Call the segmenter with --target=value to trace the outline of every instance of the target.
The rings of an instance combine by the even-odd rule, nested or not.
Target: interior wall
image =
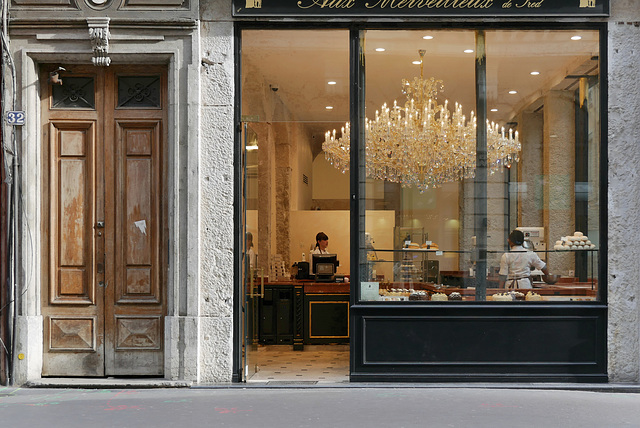
[[[292,201],[292,209],[297,210],[307,210],[311,209],[312,201],[312,187],[311,183],[313,174],[312,142],[313,136],[305,126],[304,132],[300,133],[299,137],[296,141],[297,156],[294,160],[292,179],[292,193],[294,196],[294,201]],[[306,182],[303,178],[306,177]]]
[[[310,210],[306,211],[291,211],[291,262],[301,261],[303,252],[307,261],[310,261],[309,251],[315,246],[315,237],[318,232],[325,232],[329,238],[328,252],[337,254],[340,264],[336,273],[345,274],[350,274],[350,212],[346,210]],[[366,230],[374,239],[376,248],[393,248],[393,231],[395,224],[395,215],[394,211],[374,210],[367,211]]]
[[[313,161],[313,172],[311,180],[313,201],[311,209],[334,210],[336,209],[349,210],[350,180],[349,172],[343,173],[330,164],[325,158],[324,153],[319,153]]]

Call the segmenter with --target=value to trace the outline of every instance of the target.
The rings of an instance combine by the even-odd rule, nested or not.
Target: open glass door
[[[341,260],[335,276],[343,280],[350,272],[350,246],[349,223],[350,210],[349,175],[331,165],[323,149],[326,133],[344,127],[349,118],[349,30],[274,30],[246,29],[241,32],[241,93],[243,199],[244,267],[242,329],[244,379],[251,382],[283,381],[288,376],[294,380],[326,377],[319,363],[315,372],[308,365],[312,356],[293,358],[307,345],[335,345],[332,357],[345,355],[334,350],[348,343],[349,283],[313,285],[309,267],[318,232],[331,236],[329,249]],[[249,267],[253,253],[254,271]]]
[[[243,163],[244,167],[243,178],[243,231],[245,236],[243,250],[243,309],[243,381],[249,380],[258,370],[257,356],[258,334],[259,299],[264,296],[264,282],[263,275],[259,274],[254,243],[254,239],[257,235],[257,219],[256,210],[257,188],[258,150],[258,138],[248,122],[243,122]]]

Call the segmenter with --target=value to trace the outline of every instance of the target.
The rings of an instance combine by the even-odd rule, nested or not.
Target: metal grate
[[[308,175],[307,177],[304,173],[303,175],[303,183],[307,185],[309,184],[309,182]]]
[[[52,86],[52,109],[95,109],[95,98],[94,79],[91,77],[66,77],[65,75],[63,85],[59,86],[56,85]]]
[[[160,76],[118,76],[118,108],[138,108],[142,107],[155,108],[160,108]]]

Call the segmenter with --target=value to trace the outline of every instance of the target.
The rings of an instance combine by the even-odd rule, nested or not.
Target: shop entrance
[[[166,189],[165,178],[167,86],[166,68],[162,66],[118,66],[104,67],[64,65],[44,68],[41,75],[43,139],[43,209],[42,312],[44,323],[43,376],[159,376],[163,374],[164,358],[163,318],[166,311]]]
[[[322,147],[326,131],[345,126],[349,119],[349,34],[347,30],[287,30],[279,31],[247,30],[242,32],[242,139],[244,267],[243,348],[243,378],[247,381],[289,381],[332,382],[349,380],[350,249],[350,193],[349,176],[333,168],[325,157]],[[337,261],[325,263],[326,273],[315,272],[312,252],[316,252],[316,237],[320,232],[328,236],[328,244],[323,252]]]

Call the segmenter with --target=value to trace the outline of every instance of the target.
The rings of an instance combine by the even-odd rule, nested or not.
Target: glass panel
[[[599,150],[600,146],[599,71],[599,35],[597,31],[487,31],[487,88],[489,119],[509,124],[518,130],[522,148],[519,162],[503,177],[508,185],[509,210],[508,221],[502,230],[496,228],[487,232],[493,236],[501,236],[502,241],[490,240],[488,265],[497,269],[502,261],[502,274],[507,272],[506,285],[514,284],[513,277],[525,276],[505,268],[505,260],[514,259],[515,255],[502,255],[510,246],[505,246],[507,234],[516,227],[525,233],[524,247],[534,251],[556,277],[544,279],[540,269],[533,269],[530,279],[514,281],[529,287],[532,281],[533,290],[518,290],[525,293],[531,292],[544,301],[589,301],[598,299],[599,227]]]
[[[599,137],[598,32],[580,31],[581,40],[571,40],[575,32],[559,31],[366,31],[366,139],[361,188],[366,209],[363,242],[360,248],[361,278],[360,299],[366,301],[531,301],[581,301],[597,299],[598,245]],[[517,227],[525,237],[521,254],[502,255],[509,251],[508,236]],[[486,66],[479,62],[478,80],[486,76],[486,91],[476,93],[476,51],[486,51]],[[486,99],[486,117],[475,119],[476,98]],[[486,137],[476,137],[476,126],[481,119],[486,125]],[[547,268],[554,276],[543,276]]]
[[[136,108],[147,107],[160,108],[160,76],[118,76],[118,108]]]
[[[259,299],[260,318],[258,340],[260,344],[291,344],[302,347],[302,334],[315,344],[348,341],[341,329],[348,331],[347,316],[335,315],[336,331],[331,333],[331,324],[314,325],[322,334],[311,332],[301,314],[309,315],[308,300],[321,298],[328,288],[316,287],[317,282],[333,282],[330,287],[337,299],[349,301],[349,284],[343,283],[350,270],[349,175],[333,168],[325,157],[322,147],[326,133],[344,126],[349,118],[349,32],[345,30],[243,30],[242,36],[242,119],[250,130],[245,149],[245,230],[252,235],[256,269],[246,279],[246,287],[264,280],[264,296]],[[321,242],[325,252],[336,254],[339,265],[325,263],[315,272],[311,253],[320,251],[316,246],[316,236],[321,231],[330,238]],[[251,349],[246,347],[248,360],[260,365],[266,364],[259,355],[252,360]]]
[[[95,109],[95,94],[94,79],[91,77],[71,77],[65,74],[62,85],[52,85],[52,109]]]

